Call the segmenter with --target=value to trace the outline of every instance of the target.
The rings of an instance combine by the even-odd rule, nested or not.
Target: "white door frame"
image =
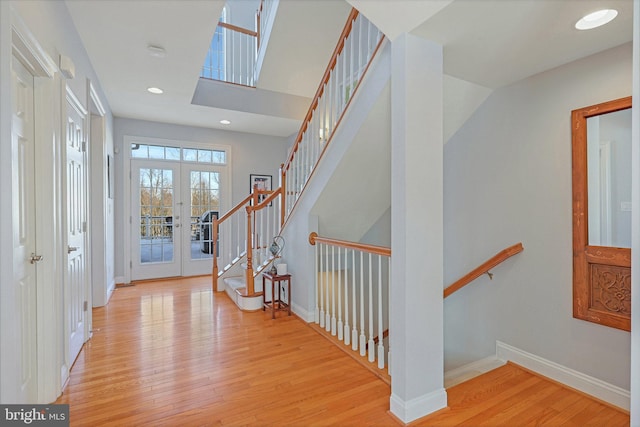
[[[54,227],[59,200],[55,181],[59,171],[58,156],[60,133],[57,117],[59,113],[59,78],[56,64],[38,42],[9,2],[0,2],[0,72],[3,93],[10,93],[11,79],[5,78],[10,71],[12,58],[16,54],[34,77],[35,118],[35,135],[36,197],[38,201],[36,216],[36,246],[43,259],[38,266],[38,276],[42,279],[36,284],[37,330],[37,402],[28,403],[47,403],[55,400],[61,391],[60,372],[61,361],[59,356],[62,345],[59,317],[59,292],[61,284],[58,259],[59,235]],[[0,390],[0,402],[10,403],[16,385],[12,375],[16,361],[11,358],[13,343],[5,342],[6,332],[12,328],[12,322],[20,316],[15,307],[9,305],[5,293],[7,288],[3,285],[0,301],[2,340],[0,358],[0,374],[2,378]],[[3,191],[0,198],[1,235],[10,236],[12,232],[12,190]],[[11,240],[3,237],[0,241],[0,264],[4,276],[13,278],[13,259],[10,252]],[[0,174],[3,182],[10,182],[14,167],[11,163],[11,144],[3,144],[0,148],[1,155]],[[0,119],[0,132],[4,141],[11,134],[11,119],[5,112],[11,110],[11,97],[2,97],[0,109],[3,113]]]
[[[122,158],[122,165],[123,171],[122,176],[126,178],[123,187],[123,221],[124,225],[123,236],[124,256],[123,275],[124,283],[131,283],[131,270],[132,256],[130,238],[132,231],[132,224],[130,219],[131,215],[131,152],[130,148],[132,143],[141,143],[153,145],[159,145],[188,148],[218,149],[226,151],[226,164],[221,176],[226,183],[224,186],[224,199],[229,202],[222,201],[221,211],[231,208],[232,194],[231,170],[232,160],[232,150],[230,146],[219,144],[174,140],[149,137],[143,137],[124,135],[121,148]]]

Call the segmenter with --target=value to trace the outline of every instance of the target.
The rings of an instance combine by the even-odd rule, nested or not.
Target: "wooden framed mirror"
[[[624,330],[630,331],[631,299],[631,96],[572,111],[572,165],[573,199],[573,317]]]

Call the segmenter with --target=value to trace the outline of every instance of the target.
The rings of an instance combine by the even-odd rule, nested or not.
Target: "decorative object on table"
[[[276,274],[277,276],[277,268],[275,264],[272,264],[272,266],[270,270],[270,274],[275,276]]]
[[[278,235],[274,236],[273,240],[269,248],[270,253],[272,254],[274,258],[278,257],[281,253],[283,249],[285,244],[285,240],[282,236]]]

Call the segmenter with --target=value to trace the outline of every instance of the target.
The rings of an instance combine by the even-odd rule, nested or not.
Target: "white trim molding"
[[[447,389],[461,383],[488,372],[492,370],[505,365],[506,361],[499,359],[494,355],[481,359],[448,371],[444,372],[444,379],[445,389]]]
[[[579,391],[585,393],[598,399],[628,411],[630,410],[630,392],[624,389],[564,366],[527,352],[499,341],[496,341],[496,357],[503,361],[510,361],[527,369]]]
[[[425,395],[414,398],[408,401],[404,401],[395,394],[392,393],[390,400],[390,412],[404,423],[408,423],[447,407],[447,391],[443,388],[431,392]]]

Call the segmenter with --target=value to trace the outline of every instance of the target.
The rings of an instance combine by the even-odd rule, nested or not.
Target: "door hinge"
[[[130,261],[130,269],[132,269],[132,261]]]
[[[88,141],[84,140],[82,142],[82,152],[86,152],[87,150],[87,142]]]
[[[84,301],[83,309],[85,312],[88,311],[88,301]]]
[[[132,216],[130,216],[129,221],[130,224],[132,224]]]
[[[87,223],[85,220],[82,225],[82,229],[84,233],[85,232],[86,234],[87,230]]]

